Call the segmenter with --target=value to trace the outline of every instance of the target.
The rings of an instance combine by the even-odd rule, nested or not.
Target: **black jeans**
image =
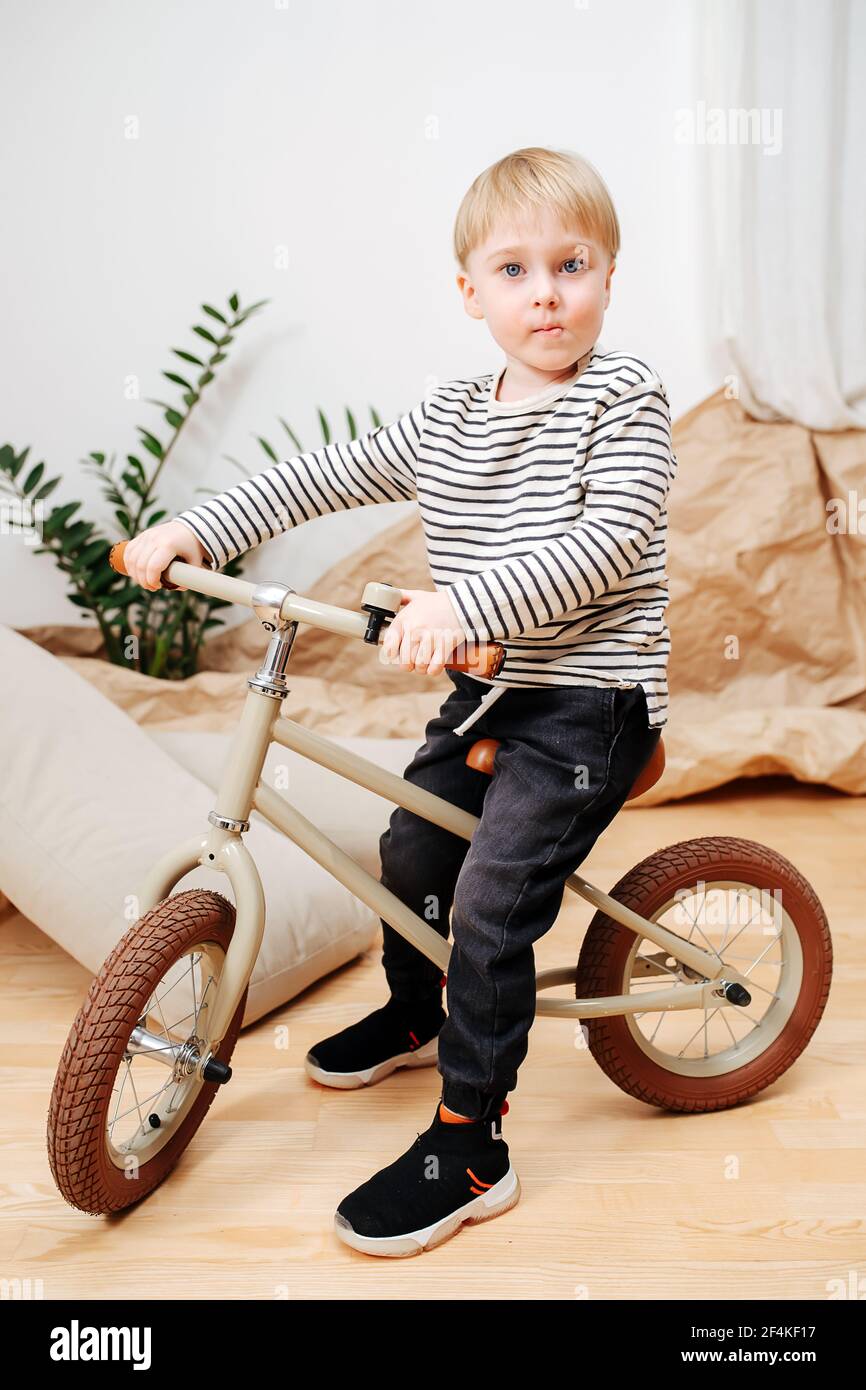
[[[633,783],[653,753],[662,730],[649,727],[645,689],[585,686],[508,689],[462,736],[453,732],[476,708],[489,687],[464,673],[447,671],[454,688],[426,729],[426,738],[403,777],[481,818],[470,842],[398,806],[380,840],[381,882],[445,938],[454,933],[447,975],[447,1018],[439,1034],[438,1067],[443,1079],[442,1100],[448,1108],[474,1119],[498,1112],[525,1056],[536,1006],[534,943],[551,928],[561,908],[566,879],[581,863],[627,799]],[[442,971],[383,919],[383,964],[392,995],[404,1001],[434,996],[442,982]],[[493,778],[464,762],[471,743],[483,737],[498,738]]]

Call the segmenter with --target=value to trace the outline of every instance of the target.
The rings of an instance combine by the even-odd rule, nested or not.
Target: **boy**
[[[134,539],[125,552],[131,577],[153,589],[173,556],[219,565],[294,525],[339,508],[418,498],[435,592],[409,590],[380,647],[380,659],[437,675],[460,643],[502,641],[506,664],[493,681],[449,670],[453,687],[404,776],[481,818],[470,843],[398,807],[380,841],[383,883],[453,944],[448,973],[448,1014],[443,1011],[441,971],[383,920],[383,963],[391,994],[386,1005],[311,1049],[305,1067],[322,1084],[346,1088],[376,1083],[399,1067],[437,1064],[444,1084],[432,1123],[407,1151],[341,1201],[334,1220],[339,1237],[373,1255],[408,1255],[437,1244],[462,1226],[508,1211],[521,1195],[500,1122],[526,1050],[536,999],[533,944],[554,924],[566,882],[620,809],[667,723],[666,497],[677,470],[666,391],[657,373],[636,356],[596,348],[619,247],[619,224],[607,187],[589,162],[568,153],[533,147],[507,155],[477,177],[462,201],[454,232],[458,287],[470,317],[485,319],[507,362],[496,374],[445,382],[402,418],[346,445],[335,444],[276,465]],[[464,762],[473,739],[499,739],[493,779]]]

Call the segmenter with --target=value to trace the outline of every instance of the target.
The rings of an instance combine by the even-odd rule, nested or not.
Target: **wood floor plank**
[[[733,834],[768,844],[789,858],[811,882],[828,913],[834,945],[834,980],[825,1016],[805,1052],[774,1086],[734,1110],[701,1115],[672,1114],[634,1099],[615,1086],[576,1041],[573,1021],[537,1017],[504,1126],[523,1195],[513,1210],[409,1261],[374,1260],[341,1246],[332,1230],[339,1199],[404,1150],[431,1121],[442,1083],[436,1068],[397,1073],[375,1088],[340,1093],[310,1082],[302,1058],[315,1042],[382,1004],[387,996],[379,945],[242,1033],[233,1058],[234,1075],[171,1177],[142,1203],[113,1218],[91,1218],[66,1205],[53,1184],[45,1144],[46,1114],[57,1061],[91,976],[10,904],[0,905],[0,1268],[4,1278],[40,1280],[44,1297],[139,1299],[157,1288],[163,1297],[275,1300],[372,1298],[379,1299],[827,1299],[866,1276],[866,934],[862,914],[866,801],[774,777],[744,780],[674,805],[624,811],[579,870],[596,885],[608,889],[632,864],[664,845],[701,835]],[[575,963],[593,908],[567,894],[556,925],[535,948],[538,970]]]

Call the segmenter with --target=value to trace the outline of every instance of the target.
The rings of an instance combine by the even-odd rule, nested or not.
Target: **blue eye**
[[[575,268],[567,273],[571,274],[587,269],[586,264],[583,258],[572,258],[563,263],[565,268],[573,267]],[[506,278],[518,278],[518,276],[511,276],[508,272],[513,268],[519,271],[521,268],[519,263],[512,262],[501,266],[500,270],[506,272]]]

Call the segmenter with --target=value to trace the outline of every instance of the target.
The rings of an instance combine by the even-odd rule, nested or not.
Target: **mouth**
[[[534,330],[535,333],[551,336],[557,336],[561,334],[563,330],[559,325],[551,325]]]

